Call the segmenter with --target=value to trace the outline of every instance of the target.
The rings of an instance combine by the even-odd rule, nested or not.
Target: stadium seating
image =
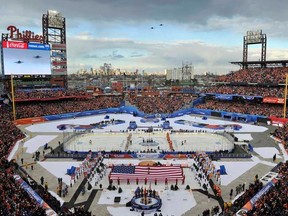
[[[203,109],[209,109],[217,111],[224,111],[236,113],[250,114],[255,115],[265,116],[269,117],[270,116],[283,117],[283,106],[278,104],[271,104],[255,103],[247,101],[233,101],[213,100],[206,100],[205,104],[200,104],[196,106],[196,108]]]
[[[216,94],[214,93],[221,94],[233,94],[251,96],[271,97],[283,98],[284,96],[284,90],[283,86],[277,87],[271,87],[251,86],[245,86],[225,85],[217,85],[215,86],[209,87],[203,90],[203,92],[207,93],[211,93]]]
[[[256,68],[242,69],[238,71],[234,71],[229,73],[229,74],[219,76],[214,80],[217,82],[223,82],[244,83],[261,83],[274,84],[285,83],[285,76],[288,71],[288,67],[275,67],[271,68]]]
[[[17,166],[14,162],[10,162],[6,159],[14,144],[18,140],[24,137],[24,135],[12,122],[2,119],[11,119],[8,117],[10,114],[8,110],[0,108],[1,115],[0,126],[1,130],[0,131],[0,195],[1,193],[0,200],[0,215],[46,215],[44,210],[38,206],[35,200],[31,199],[24,189],[21,188],[19,183],[14,180],[13,176],[16,172]]]

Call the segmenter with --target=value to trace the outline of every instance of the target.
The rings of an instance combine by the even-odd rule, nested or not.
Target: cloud
[[[10,24],[15,21],[19,22],[19,18],[30,19],[34,20],[41,17],[39,13],[46,13],[47,9],[51,9],[60,11],[66,17],[70,24],[74,23],[80,26],[83,20],[89,21],[92,23],[108,23],[119,22],[135,23],[151,21],[160,21],[156,23],[172,22],[176,23],[197,24],[205,26],[212,17],[222,17],[229,20],[236,16],[245,17],[251,20],[256,19],[260,22],[267,20],[285,21],[287,18],[286,13],[285,0],[269,1],[271,0],[243,0],[236,5],[234,1],[220,0],[206,0],[198,1],[184,0],[180,1],[172,0],[124,0],[120,1],[110,0],[84,0],[80,1],[72,0],[50,1],[27,0],[23,1],[15,0],[11,0],[5,3],[5,7],[1,7],[0,12],[7,16],[2,16],[1,22],[6,23],[10,20]],[[106,15],[113,10],[113,15]]]
[[[91,53],[90,56],[94,55],[100,57],[93,59],[93,67],[97,68],[105,62],[111,63],[113,67],[128,70],[135,71],[135,68],[149,72],[163,72],[164,70],[169,68],[180,67],[183,62],[191,62],[193,65],[196,73],[210,72],[227,73],[236,67],[228,62],[233,61],[237,61],[242,58],[242,46],[236,47],[235,46],[229,47],[216,46],[199,40],[184,41],[162,42],[150,42],[127,40],[113,40],[113,41],[98,39],[100,38],[84,41],[70,38],[69,44],[78,44],[78,46],[73,46],[69,47],[68,58],[69,56],[70,62],[76,62],[80,52],[88,55],[87,53]],[[87,68],[89,68],[91,64],[90,62],[86,62]],[[129,56],[133,61],[128,60],[125,56]],[[74,72],[70,66],[69,64],[69,71]],[[78,47],[82,47],[81,51]],[[105,55],[102,53],[108,53]]]
[[[99,58],[98,55],[92,54],[88,54],[84,56],[82,57],[84,58]]]
[[[142,57],[144,55],[142,54],[138,54],[134,53],[136,54],[131,54],[130,57],[133,58]]]
[[[116,53],[119,51],[116,50],[112,52],[113,53],[105,56],[100,57],[103,59],[113,60],[120,59],[124,58],[124,55],[118,54]]]

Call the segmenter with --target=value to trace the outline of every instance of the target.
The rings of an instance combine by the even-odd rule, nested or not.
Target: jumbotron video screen
[[[51,75],[50,47],[50,44],[30,43],[11,41],[2,41],[4,71],[4,75]]]

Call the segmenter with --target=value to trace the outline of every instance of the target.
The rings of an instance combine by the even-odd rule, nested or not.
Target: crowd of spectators
[[[121,101],[123,100],[121,96],[100,96],[96,98],[78,99],[71,99],[51,101],[41,101],[36,103],[32,102],[29,103],[27,102],[16,103],[16,110],[17,118],[23,118],[43,116],[47,115],[60,114],[74,112],[103,109],[112,107],[116,107],[120,106]]]
[[[0,180],[0,210],[0,215],[31,215],[35,214],[40,215],[45,215],[44,210],[38,207],[33,199],[31,199],[28,195],[12,177],[16,172],[17,165],[13,162],[8,162],[6,158],[14,144],[18,140],[23,138],[24,134],[11,122],[12,118],[11,106],[2,104],[0,108]],[[113,107],[118,107],[123,99],[123,96],[101,96],[96,98],[76,99],[67,99],[63,100],[34,102],[29,103],[25,102],[16,103],[17,111],[17,118],[23,118],[71,112],[77,112],[85,110],[94,110]],[[145,97],[129,97],[129,102],[133,105],[137,106],[140,110],[146,113],[171,113],[178,110],[191,103],[194,99],[192,95],[186,94],[172,95],[167,96]],[[239,113],[282,117],[282,105],[260,104],[244,101],[241,102],[229,101],[207,100],[205,104],[198,105],[197,108],[234,112]],[[279,170],[281,178],[274,188],[261,199],[257,203],[255,207],[250,213],[255,215],[270,213],[275,207],[280,212],[287,211],[288,207],[287,198],[285,202],[285,197],[288,192],[287,186],[288,166],[286,161]],[[249,187],[244,194],[234,202],[233,207],[234,212],[240,208],[258,192],[263,186],[257,178],[254,183],[249,185]],[[29,95],[20,93],[16,93],[16,98],[27,99],[32,97],[41,98],[60,97],[78,94],[80,92],[66,93],[60,90],[52,93],[47,91],[34,92]],[[213,88],[208,91],[232,94],[232,92],[243,93],[252,95],[253,87],[249,87],[248,91],[245,87],[232,90],[223,86],[223,88]],[[288,124],[283,127],[276,130],[274,135],[284,141],[288,141]],[[50,194],[41,188],[35,188],[36,191],[43,196],[44,200],[53,200]],[[268,96],[272,96],[270,93],[263,90],[263,95]],[[59,204],[55,202],[53,205],[58,210]],[[275,201],[275,197],[281,197],[280,201]],[[263,75],[263,78],[271,77]],[[272,91],[277,92],[275,87]],[[256,89],[253,90],[255,95]],[[82,212],[80,209],[76,211]],[[78,215],[84,214],[84,212]]]
[[[224,111],[237,113],[248,114],[264,116],[270,117],[269,116],[283,117],[283,106],[278,104],[255,103],[248,101],[232,101],[212,100],[208,100],[203,104],[199,104],[195,107],[201,109],[208,109],[218,111]]]
[[[249,201],[253,198],[253,196],[257,194],[263,187],[263,184],[257,177],[254,182],[254,183],[249,184],[249,186],[246,190],[240,197],[235,200],[232,206],[232,208],[231,210],[235,213],[239,210]]]
[[[288,160],[280,165],[277,171],[278,175],[278,180],[274,187],[273,187],[256,202],[252,210],[247,213],[247,215],[268,215],[281,216],[288,215],[288,201],[287,197],[288,191]]]
[[[215,81],[218,82],[228,82],[249,83],[272,83],[276,84],[281,83],[285,83],[285,77],[287,72],[288,74],[288,67],[276,67],[272,68],[256,68],[242,69],[238,71],[232,72],[226,75],[223,75],[216,77]]]
[[[16,141],[25,137],[21,130],[16,127],[12,121],[12,107],[8,104],[1,103],[0,110],[0,191],[0,215],[8,215],[6,216],[15,215],[38,215],[36,216],[46,215],[44,208],[39,207],[35,200],[30,197],[25,190],[21,188],[19,183],[14,179],[13,175],[18,174],[17,170],[18,166],[15,162],[8,162],[7,158]],[[21,118],[46,115],[80,111],[87,110],[95,110],[99,109],[119,106],[122,99],[119,97],[110,97],[102,96],[104,97],[89,99],[78,99],[50,101],[34,103],[34,102],[17,103],[17,111],[19,112],[17,116]],[[75,209],[75,213],[68,213],[70,212],[63,213],[61,209],[59,201],[55,198],[42,186],[34,182],[31,186],[35,192],[39,195],[57,212],[62,212],[60,215],[90,215],[92,214],[80,208]],[[43,92],[32,93],[34,98],[37,94],[39,99],[56,95],[61,96],[58,90],[50,94],[46,90],[44,96],[42,97]],[[23,177],[24,181],[26,179],[24,175]],[[26,93],[22,96],[27,96]]]
[[[12,148],[15,141],[24,138],[25,136],[21,131],[21,130],[16,127],[11,121],[3,120],[0,119],[0,129],[1,127],[0,134],[0,153],[1,157],[4,157],[8,155]],[[2,115],[0,116],[5,116],[3,115]]]
[[[28,194],[21,188],[19,183],[13,178],[14,174],[16,174],[17,164],[8,161],[7,158],[8,155],[15,142],[20,139],[24,138],[24,134],[10,121],[10,117],[9,110],[6,105],[0,107],[0,146],[0,204],[0,215],[14,216],[27,215],[46,215],[44,210],[37,205],[36,201],[30,198]]]
[[[0,215],[11,216],[33,215],[42,216],[46,215],[45,210],[38,206],[35,200],[31,199],[24,189],[21,188],[20,184],[15,180],[13,176],[15,173],[15,164],[12,162],[8,162],[3,155],[1,155],[0,166],[0,201],[1,205],[0,206]]]
[[[37,204],[36,200],[32,199],[24,189],[20,185],[20,183],[15,180],[13,176],[21,173],[25,173],[25,170],[21,172],[18,172],[20,168],[18,164],[13,160],[9,162],[7,158],[17,140],[23,139],[25,136],[21,131],[21,130],[16,127],[12,121],[12,114],[11,107],[6,104],[1,104],[0,109],[0,204],[0,215],[11,216],[33,215],[42,216],[46,215],[45,209],[44,209]],[[83,209],[76,209],[75,213],[63,212],[61,208],[60,202],[54,197],[42,186],[37,184],[34,180],[32,185],[26,177],[27,173],[22,177],[42,199],[46,201],[57,213],[62,213],[59,215],[92,215]]]
[[[283,98],[284,96],[284,88],[270,87],[249,86],[235,86],[221,85],[218,85],[214,86],[204,89],[203,90],[204,93],[208,93],[227,94],[234,94],[250,96],[254,96],[271,97]]]
[[[169,94],[171,95],[163,96],[165,95],[157,96],[150,96],[152,97],[147,96],[143,97],[136,97],[138,96],[133,97],[129,97],[129,102],[133,105],[134,105],[141,111],[148,114],[153,113],[172,113],[183,108],[186,105],[190,105],[194,98],[193,95],[189,94]]]
[[[248,211],[245,215],[250,216],[267,215],[271,215],[280,216],[288,215],[288,202],[287,198],[288,190],[288,183],[287,185],[288,177],[288,161],[282,162],[275,167],[273,171],[278,173],[277,180],[274,186],[273,186],[262,194],[252,207],[252,209]],[[248,189],[236,199],[233,203],[229,202],[224,207],[224,215],[233,215],[237,212],[259,192],[263,187],[262,182],[258,179],[258,175],[256,175],[253,183],[250,184]]]
[[[288,150],[288,124],[286,124],[282,127],[278,127],[274,132],[273,135],[282,141],[282,142],[284,146],[284,148]]]
[[[17,164],[10,162],[5,159],[8,155],[16,141],[20,139],[24,138],[24,134],[12,123],[12,110],[10,104],[1,104],[0,121],[0,156],[1,160],[0,177],[0,199],[0,203],[2,203],[0,210],[0,215],[45,215],[45,210],[37,206],[36,202],[32,199],[28,195],[13,178],[13,175],[17,173]],[[22,102],[16,102],[17,118],[22,118],[47,115],[81,111],[86,110],[94,110],[113,107],[118,107],[123,99],[122,97],[116,97],[102,96],[97,98],[77,99],[69,99],[52,101]],[[34,185],[30,185],[51,207],[58,212],[61,212],[59,202],[46,191],[42,186],[35,183]],[[34,92],[30,94],[24,93],[15,95],[19,98],[24,99],[28,99],[31,97],[44,98],[55,97],[61,97],[61,91],[50,92],[42,91],[40,92]],[[172,112],[182,107],[186,103],[190,103],[192,99],[187,96],[174,97],[170,96],[167,103],[177,107],[170,110]],[[76,209],[75,214],[80,215],[90,215],[82,209]],[[162,107],[161,111],[165,112],[167,107]],[[162,99],[154,100],[159,104],[161,100]],[[155,102],[151,101],[152,105]]]
[[[58,89],[54,90],[48,89],[46,90],[42,90],[24,91],[16,91],[14,96],[16,100],[19,99],[23,100],[28,99],[34,99],[53,98],[59,98],[69,96],[83,96],[92,95],[86,92],[88,91],[72,89],[64,90]]]

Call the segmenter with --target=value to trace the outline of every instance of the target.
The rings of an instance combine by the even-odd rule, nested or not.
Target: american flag
[[[121,180],[136,180],[138,177],[138,180],[144,180],[145,178],[149,181],[153,181],[156,179],[159,181],[163,181],[167,178],[169,180],[183,180],[184,176],[182,168],[178,166],[128,166],[123,165],[119,166],[114,166],[111,171],[110,174],[110,179],[113,180],[117,180],[118,178]]]

